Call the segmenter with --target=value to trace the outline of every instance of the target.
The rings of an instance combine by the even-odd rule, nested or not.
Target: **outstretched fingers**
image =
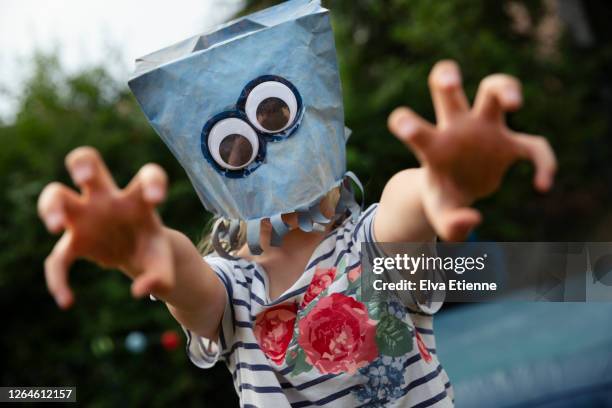
[[[56,244],[50,255],[45,259],[45,276],[48,289],[54,298],[59,307],[65,309],[71,306],[74,300],[74,297],[68,283],[68,277],[69,269],[76,258],[72,243],[73,236],[71,231],[67,231]]]
[[[469,103],[462,87],[461,73],[458,64],[451,60],[446,60],[436,63],[431,72],[428,81],[436,114],[437,124],[443,128],[457,116],[468,112],[469,108]]]
[[[150,163],[143,166],[130,182],[126,190],[127,194],[136,194],[140,195],[143,201],[151,206],[155,206],[163,202],[166,197],[167,191],[168,179],[166,174],[162,167],[154,163]]]
[[[77,193],[62,184],[54,181],[45,187],[39,197],[37,207],[39,216],[43,221],[50,233],[58,233],[67,227],[69,217],[75,212],[79,205],[79,197]]]
[[[541,192],[547,192],[552,186],[557,168],[557,161],[553,150],[547,140],[543,137],[530,135],[519,133],[514,133],[511,139],[517,151],[517,157],[532,161],[535,167],[534,184],[535,188]]]
[[[134,280],[131,287],[132,295],[136,297],[140,297],[150,294],[162,295],[172,288],[174,284],[174,268],[172,251],[168,240],[163,237],[164,232],[157,216],[153,211],[153,221],[152,228],[148,233],[147,246],[140,251],[138,263],[142,272]],[[133,178],[125,190],[125,194],[140,201],[151,210],[165,200],[167,192],[168,178],[162,167],[152,162],[143,166]]]
[[[413,151],[421,163],[425,163],[428,152],[434,141],[435,135],[435,128],[429,123],[410,109],[405,107],[401,107],[395,109],[390,115],[388,119],[388,128],[398,139]]]
[[[522,93],[520,81],[512,76],[504,74],[493,74],[483,79],[480,84],[475,100],[473,109],[473,113],[478,117],[489,120],[502,120],[504,112],[514,111],[519,109],[522,104]]]
[[[65,164],[75,184],[80,187],[85,195],[102,192],[109,193],[118,190],[111,174],[97,150],[91,147],[86,146],[77,148],[70,152],[66,157]]]

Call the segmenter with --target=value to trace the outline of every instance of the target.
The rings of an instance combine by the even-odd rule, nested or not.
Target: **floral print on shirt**
[[[404,384],[403,365],[413,347],[415,331],[408,321],[405,307],[398,302],[378,301],[361,303],[361,265],[347,271],[343,261],[337,267],[317,269],[298,307],[297,303],[286,303],[269,309],[257,316],[255,327],[256,338],[262,350],[272,362],[278,365],[286,364],[293,367],[290,376],[315,370],[322,374],[345,374],[365,376],[364,383],[353,391],[357,399],[365,403],[382,400],[390,401],[399,397]],[[340,292],[328,293],[329,287],[341,279],[346,279],[346,288]],[[427,361],[431,359],[421,339],[417,336],[417,342],[422,358]]]
[[[293,303],[285,303],[269,309],[257,316],[254,328],[254,334],[261,349],[271,361],[278,365],[283,363],[287,349],[293,335],[297,312],[297,304]]]
[[[340,293],[334,293],[321,299],[307,315],[299,321],[299,329],[298,344],[304,351],[306,363],[315,367],[321,374],[338,374],[344,372],[355,374],[358,369],[366,365],[378,356],[378,351],[375,339],[376,333],[376,322],[369,318],[365,305],[357,301],[353,298]]]
[[[369,403],[368,406],[372,406],[371,403],[378,401],[390,401],[398,398],[402,396],[402,388],[405,384],[404,371],[404,364],[407,360],[407,356],[398,357],[382,356],[378,358],[367,367],[360,369],[359,372],[367,378],[367,382],[355,391],[356,396],[360,401]]]

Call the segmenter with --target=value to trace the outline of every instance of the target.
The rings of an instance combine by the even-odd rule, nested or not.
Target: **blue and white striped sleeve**
[[[355,222],[351,232],[351,243],[361,250],[360,246],[364,243],[375,243],[373,233],[373,223],[378,207],[378,203],[372,205],[362,212],[356,222]]]
[[[234,296],[235,278],[231,261],[226,260],[217,256],[211,255],[204,258],[213,270],[226,289],[226,304],[219,330],[219,338],[214,340],[202,337],[184,328],[187,338],[187,344],[186,348],[189,359],[197,366],[201,368],[210,368],[216,364],[228,350],[232,343],[235,329],[234,324],[234,311],[232,305],[232,300]]]
[[[376,239],[374,233],[374,226],[375,218],[378,208],[378,204],[373,204],[364,211],[354,225],[354,229],[351,233],[352,239],[352,244],[361,250],[368,251],[367,257],[371,259],[375,257],[385,257],[389,256],[383,249],[380,244]],[[435,314],[443,306],[444,293],[439,291],[434,295],[434,291],[426,293],[420,292],[418,299],[412,291],[399,291],[395,294],[409,310],[415,313],[429,315]],[[404,279],[402,272],[395,270],[389,270],[385,272],[385,280],[389,282],[397,282]],[[437,270],[429,271],[427,278],[437,283],[442,282],[446,279],[442,272]],[[397,243],[400,247],[402,243]]]

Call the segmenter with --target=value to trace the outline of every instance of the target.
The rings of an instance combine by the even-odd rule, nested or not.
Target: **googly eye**
[[[278,133],[283,131],[292,125],[296,117],[298,108],[298,103],[297,98],[293,90],[283,83],[276,81],[267,81],[261,83],[254,87],[248,95],[245,105],[245,112],[250,122],[259,130],[266,133]]]
[[[210,131],[208,139],[208,147],[210,154],[216,163],[225,169],[234,170],[238,170],[244,168],[254,161],[259,151],[259,140],[256,133],[252,127],[243,120],[236,118],[226,118],[216,123]]]

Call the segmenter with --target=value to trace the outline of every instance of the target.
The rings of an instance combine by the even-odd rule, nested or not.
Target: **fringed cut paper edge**
[[[298,217],[298,226],[303,232],[323,231],[326,224],[349,214],[356,221],[364,207],[364,192],[362,184],[353,172],[347,171],[342,179],[338,181],[334,188],[340,187],[340,196],[336,209],[334,217],[329,218],[322,214],[320,208],[321,201],[328,192],[318,198],[306,206],[300,207],[289,213],[296,212]],[[257,255],[263,253],[260,240],[261,222],[268,217],[273,228],[269,245],[277,247],[281,246],[283,237],[289,231],[289,227],[282,219],[282,212],[272,216],[246,220],[247,230],[247,244],[251,253]],[[213,249],[221,257],[232,260],[238,260],[226,248],[234,248],[238,242],[238,234],[240,230],[240,220],[228,220],[220,217],[214,225],[211,236]],[[361,199],[359,203],[355,200],[353,183],[360,192]]]

